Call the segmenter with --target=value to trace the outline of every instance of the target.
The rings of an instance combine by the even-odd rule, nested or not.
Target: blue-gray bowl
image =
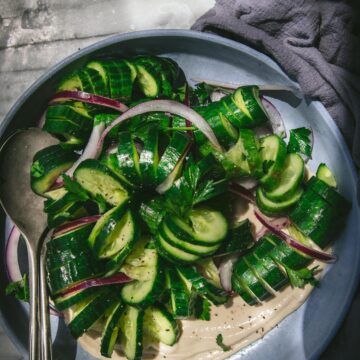
[[[327,345],[336,332],[349,306],[358,282],[360,271],[360,211],[356,199],[356,173],[348,150],[342,136],[328,113],[320,103],[302,99],[296,102],[289,94],[281,94],[274,102],[286,120],[288,127],[310,126],[314,129],[315,141],[313,157],[309,164],[311,169],[315,169],[320,162],[326,162],[334,172],[338,180],[340,191],[349,199],[353,200],[353,207],[346,227],[334,247],[339,259],[336,264],[329,266],[319,288],[314,289],[309,299],[295,312],[289,316],[263,338],[244,349],[232,358],[252,360],[284,359],[300,360],[317,358]],[[96,54],[134,55],[142,53],[165,54],[175,59],[185,71],[188,78],[200,78],[247,83],[269,83],[289,85],[295,85],[273,61],[266,56],[241,44],[213,35],[181,30],[155,30],[114,36],[88,47],[65,59],[50,69],[30,87],[16,103],[7,115],[0,127],[1,143],[10,132],[17,128],[35,125],[45,108],[49,94],[53,93],[56,84],[65,73],[82,65]],[[5,287],[8,282],[4,261],[0,265],[0,321],[22,355],[27,359],[28,316],[27,307],[4,294]],[[52,322],[53,336],[56,336],[54,347],[54,359],[91,359],[70,337],[63,322],[53,318]],[[2,211],[0,217],[1,236],[0,253],[3,259],[5,250],[5,217]]]

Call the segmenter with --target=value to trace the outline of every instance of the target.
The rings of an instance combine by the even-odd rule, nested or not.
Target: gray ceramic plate
[[[274,102],[286,120],[287,127],[311,126],[315,134],[315,144],[312,161],[308,164],[314,171],[320,162],[325,161],[334,172],[338,180],[340,191],[348,198],[353,200],[353,207],[345,230],[335,244],[335,251],[339,256],[339,262],[328,268],[319,289],[315,289],[306,303],[262,339],[244,349],[233,357],[251,360],[274,359],[281,360],[290,359],[294,360],[315,359],[324,349],[337,330],[351,301],[360,273],[360,238],[359,206],[355,203],[356,175],[349,153],[341,135],[327,112],[320,103],[302,99],[298,101],[288,94],[278,94]],[[2,138],[13,129],[35,124],[45,107],[48,94],[52,93],[57,82],[68,71],[82,65],[95,54],[113,54],[129,56],[141,53],[150,53],[170,56],[176,60],[185,71],[188,79],[199,78],[257,84],[266,83],[294,85],[276,64],[267,57],[243,45],[217,36],[187,31],[160,31],[156,30],[115,36],[82,50],[59,63],[42,76],[17,102],[1,125],[0,134]],[[27,358],[27,334],[28,318],[27,307],[3,294],[7,279],[3,261],[0,266],[0,320],[21,353]],[[56,359],[90,359],[89,355],[82,351],[70,337],[64,324],[53,317],[52,322],[53,335],[55,338],[54,351]],[[0,252],[3,258],[5,243],[4,235],[5,225],[4,213],[1,213],[0,222],[1,231]]]

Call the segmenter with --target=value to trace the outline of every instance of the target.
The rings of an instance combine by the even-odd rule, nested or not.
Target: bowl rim
[[[85,56],[103,48],[122,42],[142,38],[152,38],[161,37],[165,38],[176,37],[189,38],[206,41],[244,52],[256,59],[261,61],[282,74],[287,80],[297,87],[300,87],[297,82],[293,81],[281,68],[277,63],[268,56],[248,46],[236,41],[228,39],[218,35],[190,30],[176,29],[156,29],[152,30],[146,30],[124,33],[113,35],[89,45],[78,51],[66,57],[48,69],[29,87],[23,93],[15,102],[5,116],[0,125],[0,145],[4,140],[2,138],[5,131],[10,124],[15,115],[27,100],[41,85],[52,77],[59,71],[73,62]],[[342,309],[337,312],[337,317],[336,324],[320,346],[315,349],[310,359],[316,359],[326,349],[330,342],[338,331],[348,311],[360,281],[360,262],[358,262],[357,268],[353,273],[349,283],[351,287],[350,295],[343,304]],[[339,146],[350,166],[351,170],[351,175],[354,179],[358,178],[354,164],[348,147],[340,131],[335,122],[321,102],[312,100],[312,104],[322,116],[329,127],[336,137]],[[0,309],[0,323],[5,333],[16,347],[17,351],[24,357],[28,356],[28,351],[18,340],[14,332],[8,329],[7,322],[4,318]]]

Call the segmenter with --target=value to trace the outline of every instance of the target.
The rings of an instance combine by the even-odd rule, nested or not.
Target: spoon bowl
[[[37,128],[30,128],[23,130],[19,130],[9,137],[0,150],[0,202],[6,213],[18,228],[26,240],[29,262],[30,309],[30,359],[40,359],[39,334],[39,310],[41,309],[43,321],[41,332],[48,332],[48,322],[47,307],[42,303],[40,308],[38,305],[38,300],[47,302],[45,276],[40,282],[39,275],[44,273],[43,263],[40,255],[44,232],[47,227],[47,220],[46,215],[43,211],[43,199],[32,191],[30,183],[30,170],[34,155],[43,148],[58,143],[58,141],[50,135]],[[43,345],[43,353],[50,352],[47,340]],[[42,334],[42,339],[48,336]]]

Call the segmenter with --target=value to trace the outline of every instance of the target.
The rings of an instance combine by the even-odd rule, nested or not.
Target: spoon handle
[[[41,329],[41,344],[42,360],[52,360],[52,344],[50,327],[49,316],[49,304],[47,291],[46,278],[45,258],[46,254],[46,247],[44,243],[40,253],[40,282],[39,286],[40,296],[40,313],[41,323],[40,321]]]
[[[28,245],[29,271],[30,302],[30,309],[29,338],[29,360],[40,360],[39,333],[39,323],[38,302],[39,296],[39,271],[37,255],[37,251]]]

